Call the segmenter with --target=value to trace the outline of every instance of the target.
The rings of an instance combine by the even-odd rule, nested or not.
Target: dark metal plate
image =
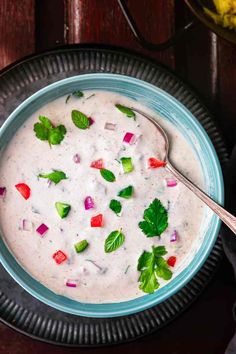
[[[0,317],[1,321],[23,333],[38,339],[56,344],[70,346],[94,346],[114,344],[129,341],[148,334],[162,327],[171,321],[191,304],[198,296],[213,276],[220,261],[222,252],[220,239],[218,239],[209,257],[202,268],[188,284],[173,296],[155,307],[136,314],[124,317],[105,319],[85,318],[64,313],[47,306],[34,298],[21,288],[7,273],[0,265]],[[201,123],[208,133],[215,147],[221,162],[225,162],[228,157],[220,134],[213,119],[194,93],[181,81],[173,74],[166,69],[151,61],[133,54],[128,54],[121,51],[83,46],[71,46],[27,58],[0,72],[0,122],[2,123],[7,117],[22,101],[42,87],[61,79],[83,73],[104,72],[128,75],[147,81],[163,89],[175,97],[187,107]]]

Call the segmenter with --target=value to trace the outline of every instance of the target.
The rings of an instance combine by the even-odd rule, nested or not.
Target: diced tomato
[[[25,199],[27,200],[30,196],[31,189],[30,188],[27,184],[23,183],[20,183],[15,185],[16,188]]]
[[[60,264],[66,260],[67,260],[67,257],[65,253],[60,250],[58,250],[58,251],[54,253],[52,257],[53,257],[53,258],[57,264]]]
[[[102,214],[98,214],[98,215],[91,218],[91,223],[90,221],[91,227],[102,227],[103,225],[103,216]]]
[[[103,161],[103,159],[98,159],[100,160],[93,161],[90,165],[90,167],[98,169],[100,169],[104,168]]]
[[[148,164],[149,168],[158,168],[163,167],[167,164],[165,163],[167,162],[159,160],[155,158],[152,157],[148,159]]]
[[[176,262],[176,257],[174,256],[172,256],[168,258],[167,262],[169,266],[174,267]]]

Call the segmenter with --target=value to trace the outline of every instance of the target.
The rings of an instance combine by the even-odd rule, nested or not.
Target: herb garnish
[[[58,184],[60,181],[68,178],[64,172],[63,171],[55,170],[53,172],[46,174],[39,174],[38,177],[40,178],[44,178],[48,179],[56,184]]]
[[[125,238],[124,233],[123,235],[122,230],[118,230],[111,232],[105,241],[105,244],[104,248],[106,253],[109,253],[114,251],[120,247],[124,242]]]
[[[79,98],[83,97],[84,96],[83,92],[82,92],[78,90],[76,91],[75,91],[71,94],[67,96],[66,100],[66,104],[68,102],[71,96],[73,96]]]
[[[115,176],[112,171],[102,168],[101,170],[100,168],[100,173],[103,178],[107,181],[110,182],[114,182],[116,180]]]
[[[133,186],[131,186],[131,185],[121,190],[118,194],[118,196],[126,199],[129,199],[133,194],[134,189]]]
[[[56,128],[52,123],[47,117],[43,116],[39,116],[39,119],[41,123],[35,123],[34,126],[34,131],[36,135],[37,138],[43,141],[48,141],[50,146],[51,145],[55,145],[60,144],[62,140],[63,140],[66,133],[66,129],[64,125],[58,125]]]
[[[162,257],[167,253],[165,247],[161,246],[155,247],[153,246],[151,252],[144,251],[138,260],[138,264],[137,268],[141,273],[139,279],[140,284],[139,287],[142,290],[147,293],[153,293],[157,289],[158,289],[160,285],[157,279],[158,277],[167,280],[171,279],[172,275],[166,260]]]
[[[88,129],[90,125],[89,118],[83,113],[77,110],[73,110],[71,113],[72,120],[76,127],[83,130]]]
[[[145,209],[143,216],[144,220],[140,222],[139,221],[139,226],[143,233],[147,235],[147,237],[149,237],[160,236],[164,232],[168,225],[168,215],[166,210],[162,204],[159,199],[154,199],[147,209]]]
[[[125,114],[127,114],[125,115],[129,118],[134,118],[135,120],[135,114],[132,109],[131,109],[128,107],[124,106],[120,104],[117,104],[115,105],[118,110]]]
[[[122,210],[122,206],[120,202],[120,201],[113,199],[110,202],[109,207],[114,213],[118,215],[121,211]]]
[[[79,242],[74,245],[75,250],[77,253],[81,253],[82,252],[87,248],[89,244],[87,240],[83,240]]]

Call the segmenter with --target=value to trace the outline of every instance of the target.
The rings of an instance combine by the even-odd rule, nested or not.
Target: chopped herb
[[[125,115],[129,118],[134,118],[135,120],[135,113],[128,107],[124,106],[120,104],[117,104],[115,105],[118,110],[125,114],[127,114]]]
[[[143,216],[144,220],[140,222],[139,221],[139,226],[143,233],[147,235],[147,237],[149,237],[160,236],[164,232],[168,225],[168,216],[167,211],[162,204],[159,199],[154,199],[147,209],[145,209]]]
[[[118,194],[118,196],[126,199],[129,199],[133,194],[134,189],[133,186],[131,186],[131,185],[121,190]]]
[[[38,177],[40,178],[44,178],[49,180],[55,183],[56,184],[57,184],[62,180],[64,180],[68,178],[64,172],[63,171],[55,170],[53,172],[46,174],[39,174]]]
[[[134,168],[132,162],[132,158],[130,157],[122,157],[121,160],[122,165],[124,173],[128,173],[132,172]]]
[[[107,181],[110,182],[114,182],[116,179],[114,173],[109,170],[102,168],[101,170],[100,168],[100,173],[103,178]]]
[[[130,267],[130,266],[129,264],[126,268],[126,269],[124,273],[125,274],[127,274],[128,271]]]
[[[89,244],[87,240],[83,240],[79,242],[74,245],[74,247],[77,253],[81,253],[82,252],[87,248]]]
[[[114,213],[118,214],[120,213],[122,209],[122,205],[121,204],[118,200],[112,199],[110,202],[109,207]]]
[[[89,118],[83,113],[77,110],[73,110],[71,113],[72,120],[76,127],[83,130],[88,129],[90,125]]]
[[[89,96],[85,98],[87,100],[93,97],[94,96],[96,95],[94,94],[96,93],[92,94]]]
[[[110,233],[105,241],[105,244],[104,248],[106,253],[109,253],[114,251],[120,247],[124,242],[125,238],[124,234],[120,231],[122,230],[117,230]]]
[[[154,247],[153,245],[151,252],[144,251],[140,257],[139,256],[137,270],[141,272],[139,279],[140,284],[139,287],[142,290],[147,293],[153,293],[157,289],[158,289],[160,285],[157,279],[160,278],[167,280],[171,279],[172,275],[166,260],[162,257],[167,253],[164,246],[160,246]]]
[[[58,125],[56,128],[48,118],[43,116],[39,116],[39,119],[40,123],[35,123],[34,126],[34,131],[36,135],[37,138],[43,141],[48,141],[50,146],[51,145],[55,145],[60,144],[62,140],[63,140],[66,133],[66,129],[64,125]]]
[[[71,94],[67,96],[66,100],[66,104],[68,102],[71,96],[73,96],[79,98],[83,97],[84,96],[83,92],[82,92],[78,90],[76,91],[75,91]]]
[[[65,103],[67,104],[71,96],[71,94],[67,96]]]
[[[68,215],[71,208],[72,207],[68,204],[60,202],[56,202],[55,205],[56,209],[58,213],[61,218],[65,218]]]

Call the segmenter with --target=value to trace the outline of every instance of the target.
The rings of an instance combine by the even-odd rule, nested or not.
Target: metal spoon
[[[131,109],[136,112],[145,117],[152,122],[161,134],[164,140],[165,144],[165,154],[163,159],[166,163],[165,168],[176,178],[181,182],[188,188],[210,208],[216,214],[217,214],[220,219],[236,234],[236,217],[231,214],[222,207],[211,198],[199,188],[195,185],[172,165],[169,160],[169,142],[167,134],[154,118],[138,109],[132,107]]]

